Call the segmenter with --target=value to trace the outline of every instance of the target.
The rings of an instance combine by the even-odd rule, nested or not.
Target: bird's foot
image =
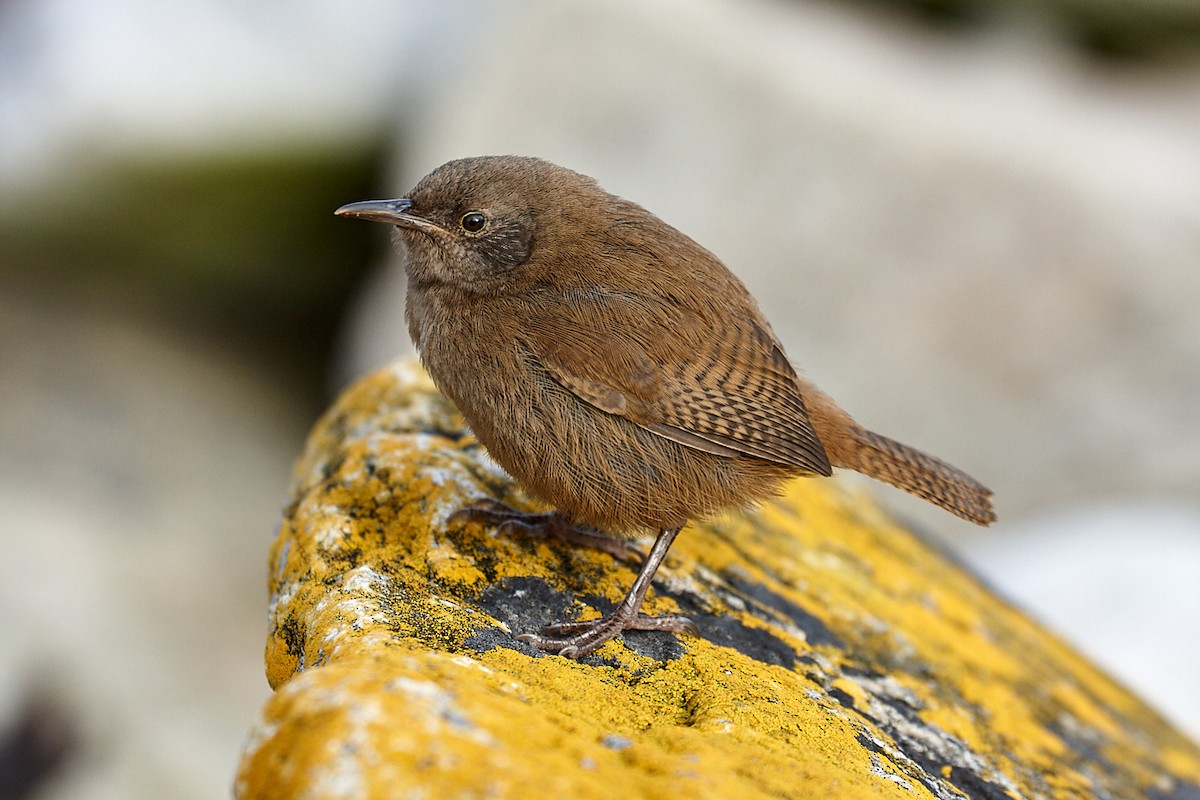
[[[688,618],[681,616],[650,616],[638,613],[654,574],[682,526],[661,529],[648,555],[644,556],[628,542],[573,525],[556,512],[532,513],[519,511],[499,502],[487,500],[455,512],[449,519],[486,522],[497,525],[500,532],[543,538],[552,538],[604,551],[619,559],[641,562],[637,578],[627,595],[613,614],[593,620],[561,623],[547,627],[546,635],[524,634],[517,637],[539,649],[578,659],[593,652],[625,630],[639,630],[699,634],[696,625]]]
[[[699,635],[698,627],[688,617],[671,615],[653,616],[641,614],[623,614],[624,604],[613,615],[585,621],[559,623],[548,627],[546,631],[549,636],[530,634],[518,635],[518,640],[528,643],[539,649],[567,657],[578,659],[593,652],[625,630],[659,631]],[[553,638],[559,635],[566,638]]]
[[[450,515],[450,520],[477,521],[496,525],[499,533],[543,539],[553,539],[605,552],[620,560],[633,563],[641,563],[646,555],[628,541],[572,524],[556,512],[524,512],[494,500],[482,500],[473,505],[459,510]]]

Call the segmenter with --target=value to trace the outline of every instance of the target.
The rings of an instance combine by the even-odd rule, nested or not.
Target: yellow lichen
[[[631,796],[905,798],[946,796],[1079,797],[1196,791],[1200,770],[1198,748],[1086,661],[877,510],[862,492],[832,481],[798,480],[760,509],[685,528],[656,580],[647,611],[692,613],[701,624],[701,638],[644,634],[608,644],[585,663],[536,654],[512,635],[536,630],[531,608],[548,601],[591,617],[587,596],[617,602],[633,579],[633,568],[606,555],[550,543],[495,536],[489,526],[448,520],[475,496],[523,504],[520,492],[482,455],[455,412],[410,364],[379,372],[350,390],[319,422],[295,471],[294,500],[271,551],[272,629],[266,652],[268,678],[276,691],[248,745],[236,786],[239,797],[420,797]]]

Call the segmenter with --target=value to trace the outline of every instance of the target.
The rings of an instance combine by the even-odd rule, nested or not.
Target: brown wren
[[[352,202],[335,213],[394,225],[407,254],[406,324],[423,362],[441,391],[457,405],[481,444],[527,491],[557,511],[530,515],[496,504],[463,510],[463,516],[591,544],[606,539],[577,525],[628,535],[646,527],[659,533],[630,591],[612,615],[550,627],[547,634],[519,637],[542,649],[580,658],[627,629],[696,631],[687,618],[639,614],[650,581],[685,522],[728,508],[744,507],[774,493],[791,476],[830,476],[834,467],[849,468],[910,492],[982,526],[995,520],[989,489],[947,463],[863,428],[815,386],[798,376],[748,290],[713,254],[645,209],[603,190],[594,179],[536,158],[504,156],[452,160],[421,180],[405,199]]]

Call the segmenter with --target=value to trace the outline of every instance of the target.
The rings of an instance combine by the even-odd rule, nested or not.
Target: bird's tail
[[[849,468],[925,499],[962,518],[980,525],[987,525],[996,520],[989,489],[962,471],[936,458],[886,437],[863,428],[821,391],[806,381],[801,385],[810,420],[833,466]]]
[[[856,446],[850,449],[849,463],[840,464],[925,499],[966,520],[985,526],[997,519],[991,500],[992,492],[966,473],[934,457],[856,425],[853,434]]]

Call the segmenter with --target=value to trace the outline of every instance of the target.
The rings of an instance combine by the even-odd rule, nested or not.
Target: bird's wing
[[[588,403],[608,413],[625,417],[654,433],[695,449],[727,457],[747,455],[829,476],[830,462],[809,420],[795,373],[770,331],[749,316],[731,311],[717,323],[699,313],[659,300],[627,293],[593,291],[542,307],[546,310],[525,322],[522,339],[557,382]]]

